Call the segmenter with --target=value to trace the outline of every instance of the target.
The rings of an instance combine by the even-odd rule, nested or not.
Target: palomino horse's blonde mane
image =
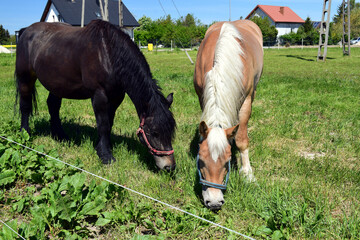
[[[244,96],[244,91],[242,82],[244,66],[240,56],[245,56],[240,44],[242,38],[238,30],[230,23],[224,23],[222,26],[215,50],[214,65],[210,71],[206,73],[205,79],[206,81],[203,98],[204,108],[202,116],[202,120],[206,122],[211,127],[230,128],[238,123],[238,115]]]
[[[244,67],[241,58],[244,54],[240,44],[242,38],[238,30],[230,23],[223,23],[215,49],[214,66],[210,71],[206,73],[205,79],[206,81],[203,98],[204,102],[204,108],[202,116],[202,120],[206,122],[209,127],[213,128],[208,137],[208,144],[213,160],[216,161],[220,155],[222,155],[228,143],[223,129],[232,127],[238,123],[238,113],[240,109],[244,95],[242,80]]]

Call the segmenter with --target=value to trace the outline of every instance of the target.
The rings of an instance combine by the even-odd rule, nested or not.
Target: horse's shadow
[[[310,57],[306,58],[302,56],[298,55],[282,55],[287,57],[290,58],[295,58],[301,60],[308,61],[312,61],[312,62],[316,61],[317,57]],[[326,59],[331,59],[329,60],[336,59],[331,57],[330,57],[326,57]]]
[[[190,148],[188,154],[190,158],[194,159],[194,163],[195,169],[194,173],[195,175],[195,181],[193,185],[193,189],[196,196],[199,200],[203,202],[202,193],[202,186],[199,182],[200,178],[199,177],[198,171],[196,163],[196,160],[199,149],[199,142],[200,138],[198,126],[195,131],[195,133],[193,133],[193,138],[190,144]],[[236,155],[238,152],[238,150],[235,144],[235,140],[231,145],[231,149],[232,153],[231,158],[231,167],[238,170],[238,166],[237,162]]]
[[[118,135],[112,133],[111,136],[112,149],[116,148],[119,145],[124,145],[129,152],[133,152],[138,154],[140,161],[144,162],[149,170],[153,172],[157,172],[159,171],[154,162],[155,161],[149,161],[149,159],[153,159],[152,155],[145,148],[136,138],[134,138],[135,135],[130,136],[128,135]],[[78,146],[82,145],[86,139],[90,139],[94,148],[95,148],[98,140],[97,128],[85,125],[81,125],[70,120],[63,120],[62,125],[65,132],[69,136],[68,142]],[[50,127],[50,122],[46,119],[43,118],[34,122],[35,127],[33,134],[37,136],[51,136]]]

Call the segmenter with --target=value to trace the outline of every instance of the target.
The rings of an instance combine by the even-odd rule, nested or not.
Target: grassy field
[[[202,203],[195,162],[198,138],[197,132],[201,111],[192,83],[194,67],[183,52],[172,53],[164,52],[144,53],[150,65],[153,75],[159,82],[164,94],[175,93],[172,108],[177,124],[176,138],[173,144],[177,166],[175,175],[158,172],[151,156],[138,140],[135,133],[139,123],[134,106],[127,96],[117,111],[112,134],[113,152],[118,161],[108,167],[101,164],[94,149],[96,138],[96,123],[90,100],[77,101],[64,99],[60,113],[64,128],[72,140],[66,144],[50,138],[49,117],[46,104],[47,92],[38,82],[38,112],[31,120],[32,136],[28,142],[35,146],[43,145],[46,152],[54,150],[59,154],[59,158],[70,163],[82,162],[85,169],[153,197],[257,239],[359,239],[360,231],[360,78],[359,70],[360,48],[352,48],[351,57],[343,57],[341,48],[329,48],[327,62],[316,62],[317,49],[266,49],[264,53],[264,70],[258,88],[249,125],[250,147],[250,159],[257,182],[250,184],[240,177],[234,160],[223,209],[216,213],[205,208]],[[124,193],[124,197],[111,199],[106,207],[109,211],[121,208],[128,209],[127,213],[136,216],[124,221],[97,227],[91,233],[99,239],[237,239],[235,235],[131,193]],[[15,88],[13,76],[15,58],[2,54],[0,58],[0,133],[4,136],[15,136],[20,126],[19,114],[14,114]],[[12,203],[0,203],[0,220],[7,221],[16,219],[20,222],[28,222],[32,218],[29,213],[20,214],[10,209]],[[2,195],[10,197],[15,194],[19,184],[13,184],[0,188]],[[197,51],[189,52],[195,62]],[[59,226],[55,224],[52,228],[54,234]],[[88,175],[86,181],[90,182],[92,177]],[[96,220],[88,220],[89,225]]]

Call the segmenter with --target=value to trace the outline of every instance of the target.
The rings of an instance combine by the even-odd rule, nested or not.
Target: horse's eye
[[[159,137],[159,133],[156,131],[152,131],[151,133],[154,138],[158,138]]]

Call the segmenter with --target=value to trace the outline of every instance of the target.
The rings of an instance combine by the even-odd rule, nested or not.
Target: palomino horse
[[[225,191],[230,169],[231,149],[230,140],[235,138],[237,148],[240,150],[242,168],[239,170],[250,180],[254,179],[250,165],[248,151],[249,139],[247,133],[247,126],[251,113],[251,106],[254,98],[256,87],[262,73],[263,64],[262,33],[258,26],[251,21],[245,20],[231,22],[220,22],[213,25],[207,30],[205,37],[201,44],[198,52],[194,77],[194,85],[203,112],[199,128],[200,136],[199,151],[197,159],[197,163],[202,190],[202,194],[205,206],[213,210],[220,209],[224,202],[222,190]]]
[[[175,162],[171,143],[176,124],[172,114],[169,109],[173,99],[172,94],[165,98],[156,82],[152,77],[149,66],[144,56],[128,35],[119,28],[105,21],[95,20],[84,28],[74,27],[61,23],[36,23],[22,31],[17,47],[16,70],[17,95],[20,99],[21,127],[29,132],[29,117],[32,113],[35,96],[35,82],[37,78],[50,93],[47,100],[48,107],[51,118],[50,122],[52,135],[60,140],[68,138],[60,123],[59,112],[62,98],[79,99],[91,98],[92,104],[96,119],[99,139],[96,148],[98,155],[105,165],[115,160],[111,150],[110,135],[116,110],[123,100],[126,92],[135,105],[140,121],[140,126],[137,133],[140,140],[154,156],[157,166],[161,169],[171,170],[175,168]]]

